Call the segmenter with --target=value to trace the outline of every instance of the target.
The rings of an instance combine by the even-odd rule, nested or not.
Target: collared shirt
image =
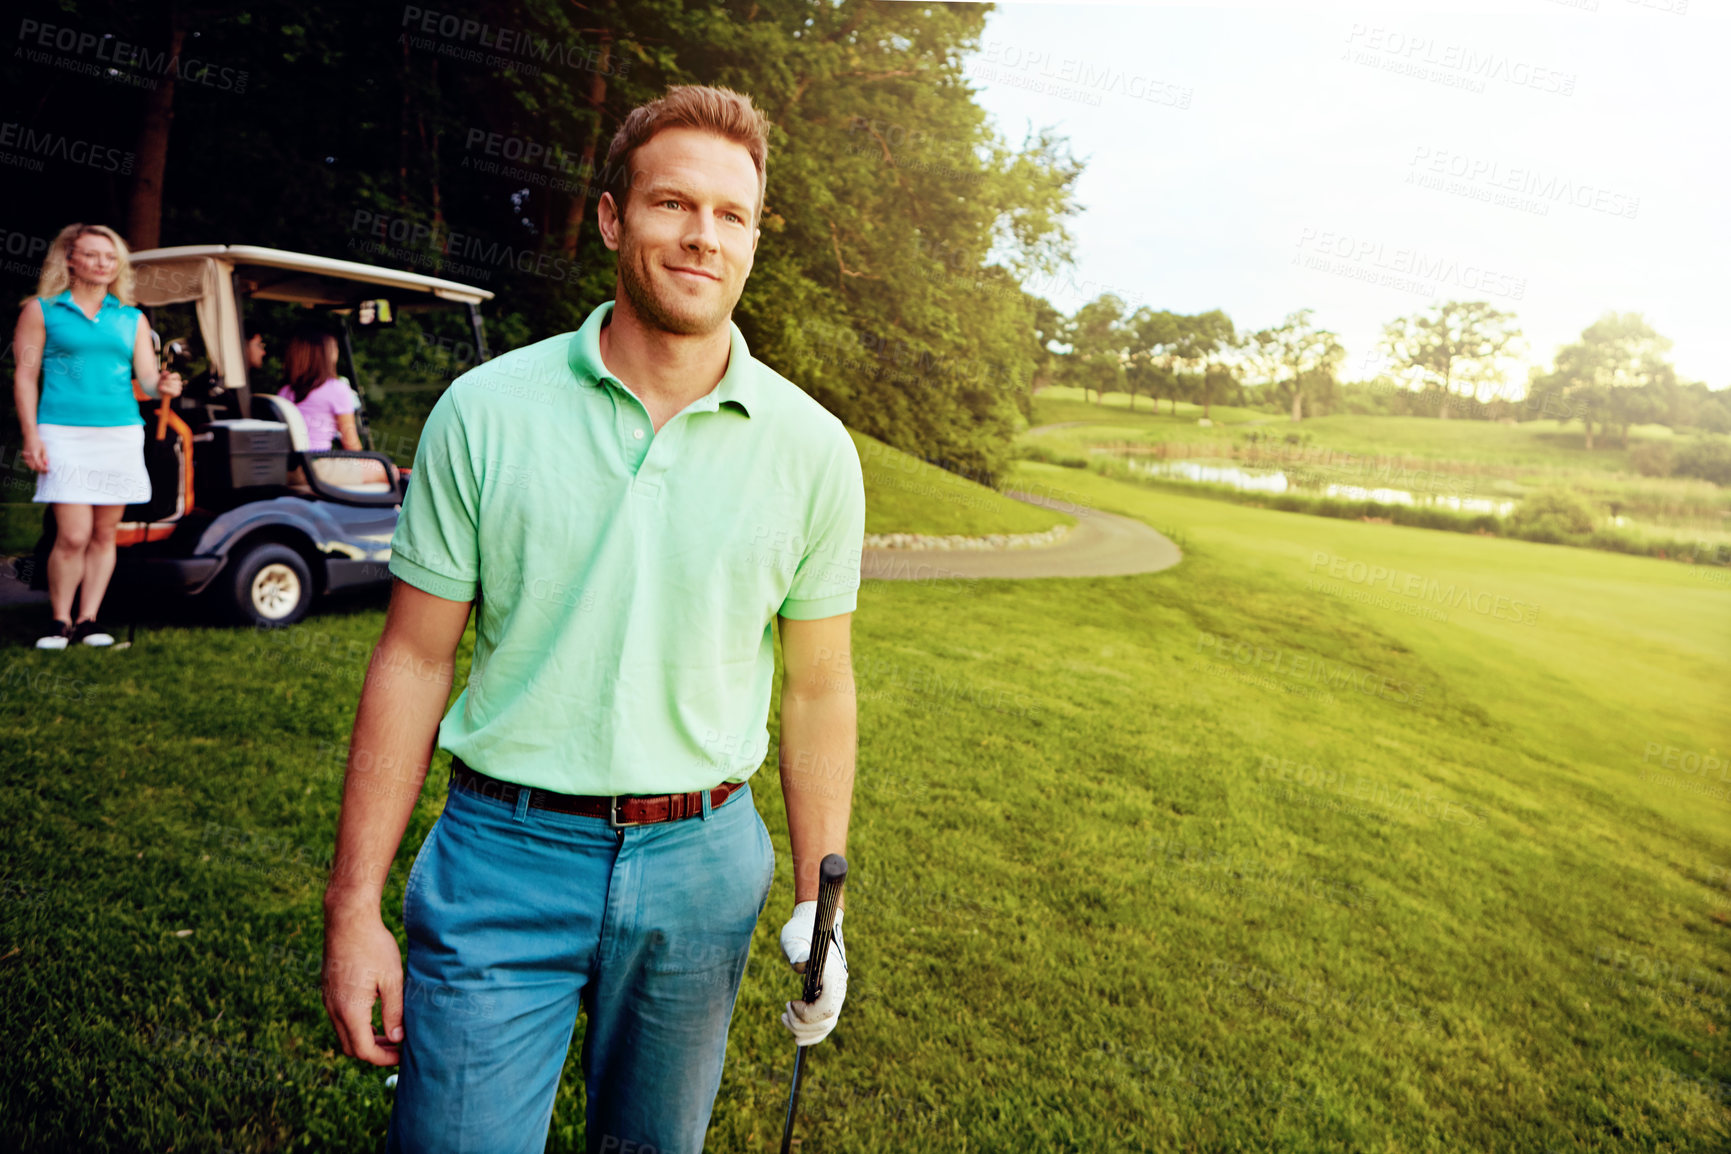
[[[441,396],[425,423],[392,547],[391,572],[426,592],[451,600],[479,599],[475,652],[467,685],[440,725],[438,743],[481,772],[520,784],[578,795],[694,791],[748,778],[764,762],[774,662],[771,619],[822,619],[855,609],[865,514],[861,463],[844,425],[805,393],[751,356],[736,325],[723,379],[655,432],[644,405],[602,364],[598,337],[614,306],[598,306],[579,330],[504,354],[464,374]]]
[[[36,419],[39,424],[109,427],[145,424],[132,389],[134,351],[141,310],[121,303],[113,294],[105,294],[94,320],[74,301],[70,289],[50,298],[39,298],[45,329],[40,398]]]

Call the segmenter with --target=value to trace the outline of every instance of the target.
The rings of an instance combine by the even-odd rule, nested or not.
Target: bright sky
[[[1519,317],[1531,362],[1544,363],[1605,310],[1639,311],[1668,338],[1681,378],[1731,386],[1731,129],[1723,80],[1731,26],[1725,5],[1694,0],[1510,0],[1487,3],[1170,5],[1006,3],[989,16],[981,53],[967,67],[1002,136],[1018,145],[1031,127],[1055,126],[1089,165],[1079,185],[1075,283],[1029,284],[1065,312],[1108,289],[1133,302],[1187,313],[1222,307],[1242,330],[1277,324],[1291,309],[1313,307],[1316,323],[1340,333],[1348,352],[1344,378],[1372,376],[1382,323],[1448,299],[1483,299]],[[1524,390],[1525,370],[1515,371],[1513,396]]]

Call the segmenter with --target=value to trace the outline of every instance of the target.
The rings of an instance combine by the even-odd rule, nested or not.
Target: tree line
[[[1523,399],[1502,398],[1510,359],[1521,350],[1522,334],[1515,316],[1483,301],[1446,301],[1385,323],[1375,357],[1367,359],[1356,380],[1343,380],[1345,353],[1336,333],[1317,324],[1312,309],[1298,309],[1272,327],[1240,331],[1221,309],[1188,315],[1145,307],[1132,310],[1110,292],[1080,306],[1067,318],[1046,305],[1044,333],[1054,347],[1042,359],[1033,385],[1062,384],[1080,388],[1097,404],[1107,392],[1148,398],[1157,412],[1160,401],[1198,403],[1208,420],[1214,403],[1279,406],[1293,421],[1337,410],[1477,419],[1552,419],[1581,425],[1587,449],[1611,441],[1627,449],[1632,426],[1650,424],[1731,434],[1731,390],[1710,391],[1704,383],[1681,381],[1667,357],[1672,345],[1638,313],[1608,312],[1583,330],[1579,340],[1560,348],[1550,369],[1531,369]]]

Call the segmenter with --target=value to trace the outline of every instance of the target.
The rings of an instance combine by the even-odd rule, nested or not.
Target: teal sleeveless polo
[[[141,310],[123,304],[112,293],[104,297],[95,320],[89,318],[66,291],[52,298],[37,298],[42,308],[46,332],[37,422],[43,424],[107,427],[145,424],[131,386],[133,374],[132,361]]]

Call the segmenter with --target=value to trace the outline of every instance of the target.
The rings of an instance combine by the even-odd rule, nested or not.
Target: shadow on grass
[[[143,597],[116,588],[105,599],[98,617],[118,643],[131,639],[134,645],[147,643],[150,633],[166,629],[188,630],[253,631],[252,625],[235,621],[220,604],[205,595]],[[33,648],[37,639],[51,628],[51,612],[46,602],[0,605],[0,649]],[[389,607],[390,585],[343,591],[317,597],[303,621],[337,618],[383,612]]]

